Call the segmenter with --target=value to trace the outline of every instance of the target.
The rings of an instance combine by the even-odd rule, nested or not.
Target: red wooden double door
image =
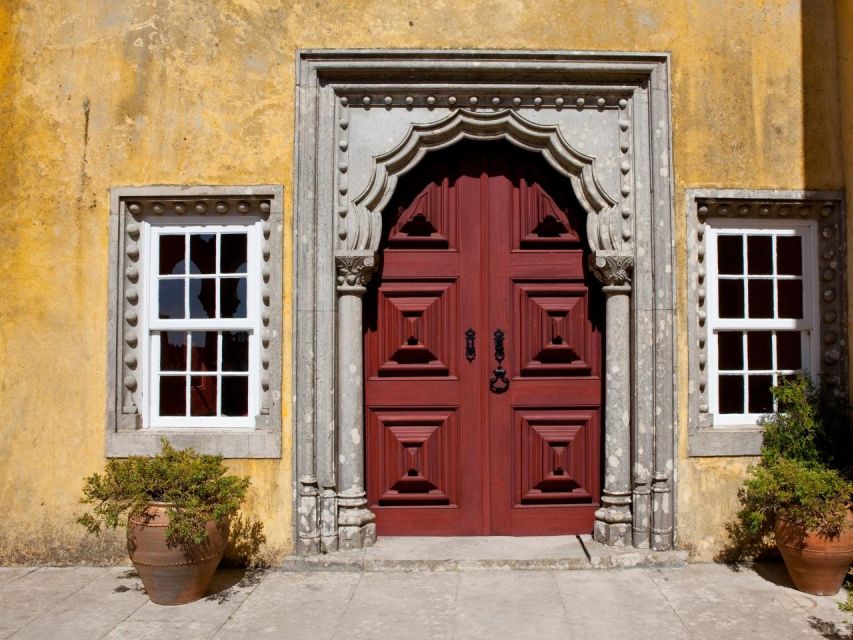
[[[582,215],[568,184],[535,154],[520,151],[505,143],[465,143],[427,156],[415,175],[405,177],[388,209],[381,269],[365,300],[366,480],[370,507],[376,514],[379,535],[540,535],[590,532],[600,495],[601,363],[601,298],[588,273]]]

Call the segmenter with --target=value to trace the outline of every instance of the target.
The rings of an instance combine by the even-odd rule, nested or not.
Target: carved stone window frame
[[[295,319],[296,397],[294,428],[295,535],[297,552],[308,554],[370,545],[376,533],[364,492],[363,370],[361,296],[375,266],[382,224],[381,211],[390,198],[398,177],[413,168],[426,153],[464,139],[503,140],[539,154],[570,181],[587,215],[587,231],[595,274],[604,281],[607,306],[604,490],[595,528],[595,538],[609,544],[668,549],[673,546],[676,424],[674,228],[672,202],[669,54],[661,53],[448,50],[319,50],[298,53],[295,214],[296,282]],[[608,194],[595,179],[594,158],[573,152],[573,143],[546,114],[577,109],[592,136],[597,136],[593,115],[607,111],[614,114],[606,155],[618,174],[618,185]],[[393,112],[407,121],[408,131],[391,131],[370,124],[372,115]],[[356,153],[358,126],[383,145],[376,154]],[[359,193],[352,175],[370,175],[368,186]]]
[[[690,456],[754,456],[759,454],[763,432],[759,425],[746,425],[742,427],[714,426],[709,410],[707,349],[708,339],[706,300],[706,268],[705,263],[707,221],[717,219],[729,222],[746,221],[768,221],[768,225],[793,221],[815,221],[818,226],[818,243],[814,250],[818,261],[810,269],[818,275],[814,283],[819,289],[816,297],[820,305],[819,319],[821,378],[846,396],[848,374],[846,358],[846,235],[844,193],[834,191],[687,189],[686,196],[688,251],[688,319],[689,365],[688,388],[689,405],[688,426],[688,451]]]
[[[201,453],[220,454],[227,458],[277,458],[281,456],[282,312],[282,282],[283,188],[278,185],[247,186],[148,186],[116,187],[110,188],[108,322],[108,391],[106,417],[106,453],[108,457],[156,454],[160,449],[160,440],[164,435],[177,447],[192,447]],[[143,222],[186,217],[197,225],[199,218],[218,225],[240,216],[250,216],[261,220],[260,281],[260,413],[256,416],[254,428],[191,427],[183,428],[143,428],[141,405],[142,376],[147,375],[142,343],[145,337],[139,334],[145,294],[144,243],[139,240]]]

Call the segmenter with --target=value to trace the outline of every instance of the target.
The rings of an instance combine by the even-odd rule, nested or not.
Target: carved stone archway
[[[373,270],[382,227],[381,213],[399,179],[428,153],[466,138],[485,140],[504,139],[539,154],[570,180],[586,215],[593,270],[603,283],[606,296],[606,408],[602,508],[596,513],[595,538],[608,544],[669,549],[673,541],[673,435],[674,431],[672,221],[670,189],[667,62],[665,54],[623,55],[454,52],[303,52],[301,55],[297,136],[296,247],[296,388],[295,434],[298,552],[307,553],[365,546],[376,538],[364,491],[362,295]],[[637,272],[638,286],[632,291],[632,274]]]

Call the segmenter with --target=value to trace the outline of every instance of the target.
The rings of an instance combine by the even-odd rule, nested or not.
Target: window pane
[[[185,249],[185,237],[182,235],[164,235],[160,236],[159,257],[159,273],[163,275],[174,274],[183,274],[185,271],[184,253]]]
[[[247,238],[246,234],[241,233],[239,234],[223,234],[221,238],[220,273],[246,273],[247,269]]]
[[[749,388],[749,413],[767,413],[772,411],[772,395],[770,390],[772,385],[772,375],[751,375],[748,382]]]
[[[160,376],[160,387],[159,414],[162,416],[186,416],[186,378],[183,376]]]
[[[794,318],[799,319],[803,317],[803,289],[802,280],[777,280],[778,300],[778,318]]]
[[[744,413],[744,397],[743,376],[722,375],[718,377],[719,383],[719,412],[722,414],[739,414]]]
[[[762,280],[750,279],[748,283],[748,313],[750,318],[773,318],[773,280]]]
[[[720,332],[718,335],[718,358],[719,368],[723,370],[739,370],[743,368],[743,344],[741,332]]]
[[[753,274],[768,275],[772,274],[772,236],[749,236],[747,239],[747,257],[748,273]]]
[[[191,371],[217,371],[217,332],[211,331],[205,332],[191,332]]]
[[[741,236],[736,236],[720,235],[717,242],[718,250],[718,272],[721,274],[727,274],[736,275],[743,274],[743,245]]]
[[[182,331],[167,331],[160,334],[160,371],[185,371],[187,366],[186,345],[187,333]]]
[[[248,332],[233,332],[227,331],[222,333],[223,347],[223,354],[222,369],[226,371],[248,371],[248,354],[249,336]]]
[[[192,234],[190,237],[190,273],[197,274],[208,274],[216,272],[216,234]]]
[[[216,280],[213,278],[202,278],[200,279],[191,279],[189,300],[190,306],[190,318],[215,318],[215,292]]]
[[[184,318],[184,279],[176,279],[174,280],[159,280],[159,287],[158,301],[159,309],[159,318],[164,319],[180,319]]]
[[[246,306],[247,278],[221,278],[220,283],[221,288],[220,295],[220,309],[222,318],[243,318],[247,317],[247,308]]]
[[[222,404],[221,408],[223,416],[246,416],[248,413],[248,378],[244,376],[239,377],[233,376],[224,376],[222,379]]]
[[[718,281],[719,303],[719,314],[721,318],[744,318],[743,284],[743,280],[726,280],[722,279]]]
[[[192,376],[190,389],[191,391],[191,416],[213,416],[217,415],[217,378],[214,376]]]
[[[777,244],[777,273],[783,275],[802,275],[802,239],[798,236],[780,236],[776,238]]]
[[[747,333],[748,365],[749,370],[772,370],[772,332],[766,331],[753,331]]]
[[[781,331],[776,333],[777,357],[777,368],[781,370],[797,370],[802,368],[801,339],[801,333],[798,331]]]

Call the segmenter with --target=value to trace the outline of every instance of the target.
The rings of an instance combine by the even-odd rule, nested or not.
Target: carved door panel
[[[429,155],[414,179],[403,183],[386,211],[387,224],[381,270],[366,298],[365,373],[368,500],[377,517],[378,534],[460,535],[471,534],[525,535],[590,532],[599,497],[601,397],[601,352],[597,289],[590,290],[580,213],[567,183],[557,179],[540,158],[503,144],[470,144]],[[495,331],[503,332],[504,360],[495,360]],[[500,366],[506,371],[506,382],[493,371]]]

